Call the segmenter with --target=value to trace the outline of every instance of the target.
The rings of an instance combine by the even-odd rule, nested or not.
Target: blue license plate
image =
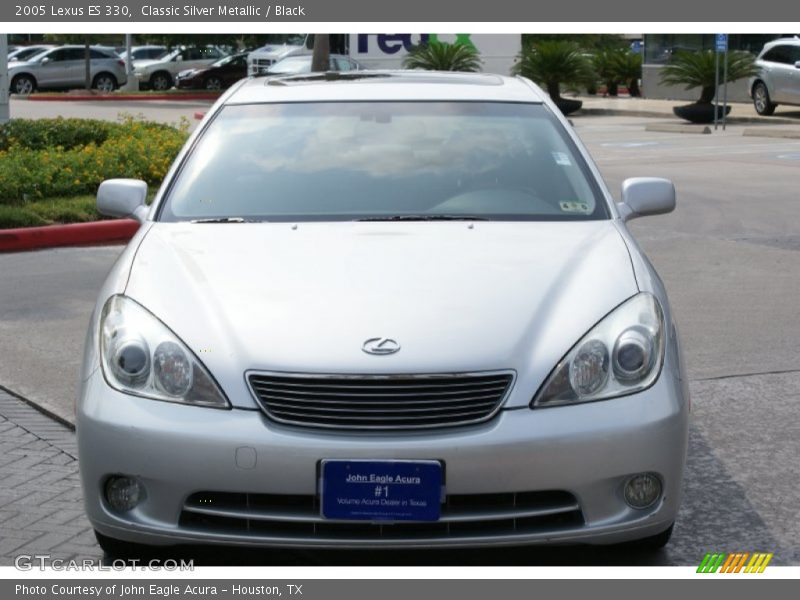
[[[323,518],[341,520],[391,521],[434,521],[439,520],[442,494],[442,467],[438,461],[382,461],[360,460],[323,460],[321,472],[321,510]]]

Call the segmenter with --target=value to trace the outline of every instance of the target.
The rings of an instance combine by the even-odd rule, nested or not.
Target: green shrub
[[[54,197],[65,197],[95,193],[102,180],[117,177],[141,178],[153,187],[159,185],[187,137],[186,124],[178,128],[128,117],[119,123],[105,123],[93,120],[82,130],[80,124],[65,123],[78,120],[52,120],[54,134],[36,121],[13,121],[12,132],[22,134],[7,136],[8,147],[0,150],[0,204],[23,204],[30,201]],[[43,140],[59,139],[68,130],[75,130],[83,143],[66,146],[62,144],[42,146]]]
[[[42,150],[47,148],[60,146],[67,149],[84,146],[90,143],[101,144],[106,140],[113,129],[117,129],[122,126],[116,123],[91,119],[63,118],[57,118],[33,120],[25,119],[14,119],[0,126],[0,150],[8,150],[12,147],[19,147],[32,150]]]
[[[482,61],[479,52],[472,46],[460,43],[451,44],[437,41],[418,45],[413,48],[403,60],[403,66],[407,69],[415,69],[443,71],[477,72],[481,70]]]

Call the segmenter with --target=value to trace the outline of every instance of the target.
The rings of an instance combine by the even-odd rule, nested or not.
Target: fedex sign
[[[521,48],[521,34],[429,34],[349,34],[349,54],[369,69],[402,69],[404,57],[417,45],[437,42],[467,45],[477,50],[483,62],[483,72],[508,75]]]
[[[370,43],[372,38],[376,48],[383,54],[392,55],[404,50],[407,52],[412,50],[415,45],[439,42],[439,36],[436,34],[419,34],[417,37],[412,34],[357,34],[357,54],[370,54]],[[474,48],[475,47],[471,40],[471,34],[455,34],[455,39],[452,43],[468,45]],[[419,38],[415,42],[413,37]]]

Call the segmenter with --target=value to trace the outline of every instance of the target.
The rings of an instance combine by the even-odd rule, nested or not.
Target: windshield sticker
[[[590,212],[589,208],[587,203],[583,202],[569,201],[565,201],[558,204],[563,212],[574,213],[589,214]]]
[[[556,163],[556,164],[564,166],[571,166],[571,162],[569,157],[566,153],[553,151],[551,153]]]

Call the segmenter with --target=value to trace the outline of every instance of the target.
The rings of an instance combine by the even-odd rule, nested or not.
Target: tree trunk
[[[704,104],[712,104],[715,94],[715,85],[709,86],[703,86],[701,96],[697,103]]]
[[[616,97],[618,96],[618,89],[619,83],[615,80],[607,81],[606,85],[607,89],[607,93],[609,96]]]
[[[325,72],[329,70],[330,58],[330,38],[329,34],[315,34],[312,59],[312,72]]]
[[[85,88],[90,91],[92,82],[91,79],[91,53],[90,48],[89,37],[85,38],[84,48],[85,70]]]
[[[560,94],[560,86],[558,81],[550,81],[546,83],[547,91],[552,100],[556,101],[561,99]]]

